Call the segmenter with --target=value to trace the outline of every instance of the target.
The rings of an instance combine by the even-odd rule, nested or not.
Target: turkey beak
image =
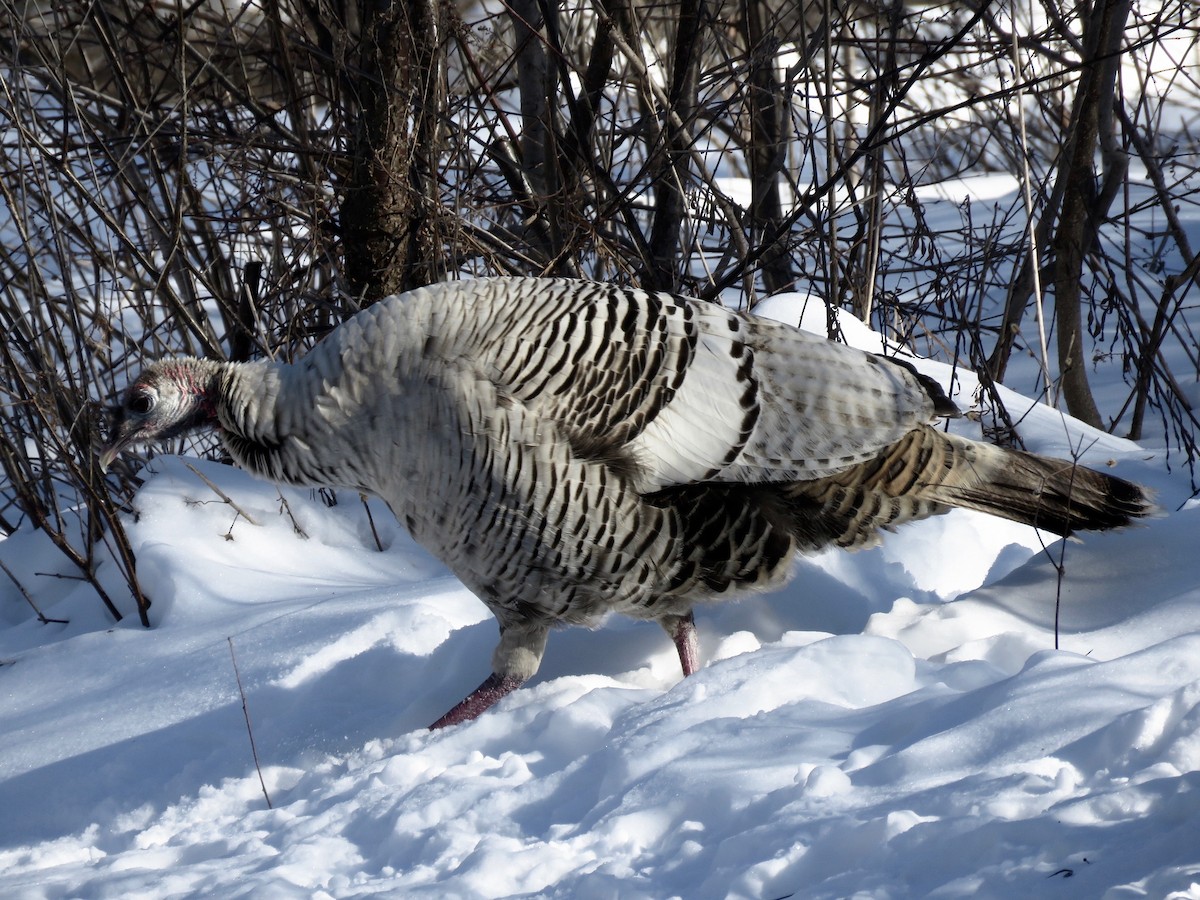
[[[129,443],[129,439],[119,439],[103,448],[99,458],[99,464],[101,472],[106,474],[109,467],[118,455],[124,450],[125,446]]]
[[[115,435],[112,441],[102,448],[99,458],[99,464],[101,472],[106,474],[112,462],[134,442],[137,436],[135,428],[131,426],[127,419],[118,422],[115,428]]]
[[[101,453],[99,459],[99,466],[102,474],[107,474],[109,466],[122,449],[118,444],[113,444],[104,448]]]

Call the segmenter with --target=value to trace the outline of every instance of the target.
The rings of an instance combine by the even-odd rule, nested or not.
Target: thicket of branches
[[[132,467],[103,478],[96,465],[100,412],[147,358],[178,352],[235,359],[292,356],[366,302],[437,279],[494,273],[559,274],[622,282],[748,305],[768,293],[797,287],[890,333],[1000,380],[1016,355],[1038,359],[1040,389],[1089,422],[1166,444],[1191,465],[1198,454],[1189,391],[1200,367],[1187,313],[1197,294],[1198,261],[1185,226],[1196,214],[1200,31],[1192,0],[1094,0],[1093,4],[953,7],[784,0],[392,0],[195,0],[0,0],[0,319],[7,334],[0,366],[0,531],[31,525],[48,533],[114,612],[127,589],[146,615],[121,521],[138,479]],[[966,203],[952,222],[930,214],[928,186],[984,172],[1018,174],[1020,187],[983,222]],[[1122,366],[1128,391],[1096,399],[1087,375],[1103,362]]]

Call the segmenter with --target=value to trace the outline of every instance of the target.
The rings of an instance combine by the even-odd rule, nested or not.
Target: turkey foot
[[[504,696],[521,686],[525,681],[512,676],[503,676],[493,673],[474,691],[428,727],[430,731],[472,720],[488,709]]]

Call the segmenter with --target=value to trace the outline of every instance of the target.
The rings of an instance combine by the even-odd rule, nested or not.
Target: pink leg
[[[493,673],[474,691],[431,725],[429,729],[434,730],[472,720],[493,705],[504,696],[521,686],[525,680],[509,676],[503,676]]]
[[[685,616],[674,616],[665,618],[659,622],[672,638],[679,656],[683,673],[687,677],[699,669],[699,657],[698,638],[695,628],[693,612],[689,611]]]

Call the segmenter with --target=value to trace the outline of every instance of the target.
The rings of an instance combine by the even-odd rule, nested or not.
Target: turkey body
[[[856,549],[876,541],[879,530],[962,505],[1067,534],[1078,529],[1116,527],[1148,512],[1152,505],[1138,486],[1067,463],[968,441],[929,427],[937,417],[956,413],[940,388],[902,364],[824,340],[785,325],[693,300],[580,281],[498,278],[431,286],[379,302],[344,323],[294,365],[170,360],[154,364],[130,387],[103,464],[126,446],[209,425],[217,428],[235,461],[263,477],[292,484],[351,488],[379,495],[422,545],[444,562],[493,611],[502,632],[490,678],[435,726],[469,719],[535,673],[552,626],[593,623],[610,612],[659,622],[676,641],[685,674],[697,666],[692,606],[739,589],[775,586],[786,577],[793,554],[833,545]]]

